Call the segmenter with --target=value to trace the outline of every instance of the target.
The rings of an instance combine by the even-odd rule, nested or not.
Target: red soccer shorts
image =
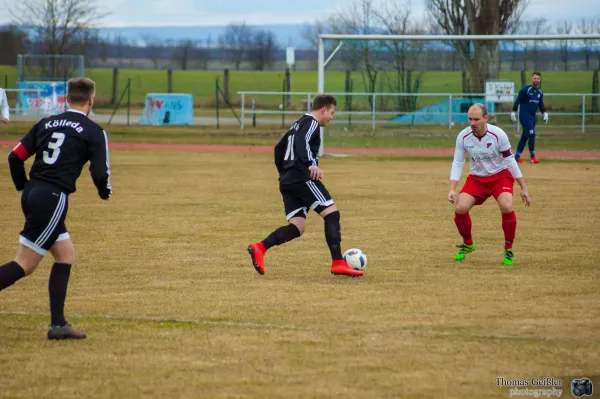
[[[461,190],[461,193],[466,193],[472,196],[476,199],[476,205],[481,205],[492,195],[496,200],[501,193],[506,192],[513,194],[513,190],[514,178],[508,169],[506,169],[494,175],[485,177],[470,175],[468,176],[464,185]]]

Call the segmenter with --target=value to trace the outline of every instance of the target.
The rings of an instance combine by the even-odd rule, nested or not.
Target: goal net
[[[18,55],[17,71],[18,75],[16,85],[19,90],[17,94],[17,103],[16,112],[20,114],[50,115],[62,112],[66,109],[67,79],[84,76],[84,58],[80,55]]]

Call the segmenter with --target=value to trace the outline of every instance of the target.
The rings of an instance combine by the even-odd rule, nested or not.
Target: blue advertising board
[[[18,83],[18,88],[28,90],[18,92],[17,99],[17,113],[22,114],[35,114],[52,115],[61,113],[65,111],[67,99],[67,88],[65,82],[26,81]]]
[[[140,122],[143,125],[189,125],[193,124],[193,98],[191,94],[176,94],[148,93],[146,97],[145,106]]]

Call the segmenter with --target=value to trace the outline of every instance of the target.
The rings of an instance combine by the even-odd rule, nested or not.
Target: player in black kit
[[[49,278],[49,292],[51,319],[47,335],[48,339],[80,339],[86,337],[85,333],[73,329],[66,321],[64,315],[64,305],[74,253],[73,244],[65,225],[69,195],[76,191],[76,182],[85,164],[89,161],[91,176],[101,198],[107,201],[112,195],[107,134],[101,127],[87,117],[93,106],[95,95],[95,82],[86,78],[76,78],[68,81],[68,112],[42,119],[24,136],[8,157],[11,175],[17,191],[21,192],[21,205],[25,218],[25,225],[20,234],[20,243],[13,261],[0,266],[0,290],[7,288],[23,277],[32,273],[49,250],[55,260]],[[36,155],[27,180],[24,163],[28,158]]]
[[[311,113],[306,114],[296,121],[276,146],[274,150],[275,164],[279,173],[279,183],[288,224],[277,229],[262,241],[250,244],[248,248],[254,268],[261,275],[265,274],[264,255],[270,248],[287,242],[301,236],[305,229],[307,212],[311,209],[318,213],[324,220],[326,241],[332,257],[331,273],[337,275],[362,276],[364,272],[352,269],[343,259],[341,251],[341,239],[340,214],[329,193],[321,181],[323,174],[318,165],[318,153],[321,141],[319,127],[327,125],[333,118],[337,102],[335,97],[330,95],[318,95],[313,99]]]

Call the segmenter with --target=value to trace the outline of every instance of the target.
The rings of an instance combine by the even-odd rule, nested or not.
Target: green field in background
[[[192,70],[188,71],[173,70],[173,93],[192,93],[196,107],[215,107],[215,83],[217,78],[223,84],[223,71]],[[285,75],[284,71],[230,71],[230,97],[233,104],[239,107],[241,100],[238,91],[282,91]],[[119,95],[123,90],[129,78],[131,79],[131,103],[142,104],[147,93],[164,93],[168,90],[166,70],[147,70],[119,69]],[[593,71],[575,71],[571,72],[543,72],[543,89],[545,93],[592,93]],[[421,93],[460,93],[462,89],[461,72],[425,72],[422,77]],[[98,69],[86,68],[86,75],[96,81],[98,105],[110,103],[112,95],[112,69]],[[317,92],[317,71],[306,72],[292,72],[292,92]],[[566,108],[573,112],[581,109],[581,97],[547,97],[546,102],[549,110],[560,110]],[[326,71],[325,90],[329,92],[345,92],[345,71]],[[15,88],[17,76],[16,67],[0,66],[0,85],[4,85],[5,77],[8,83],[8,88]],[[267,108],[279,105],[282,101],[280,96],[263,96],[256,96],[258,106]],[[368,91],[359,72],[353,72],[351,76],[354,82],[353,92],[364,92]],[[500,79],[513,80],[519,89],[521,85],[520,72],[501,72]],[[420,97],[416,108],[448,99],[447,97]],[[356,96],[353,101],[354,109],[363,109],[369,107],[367,98]],[[294,108],[301,109],[307,96],[294,96],[291,101]],[[378,91],[391,92],[391,88],[378,86]],[[251,95],[246,100],[246,106],[250,107]],[[342,97],[339,105],[345,108],[345,102]],[[591,106],[591,100],[587,100],[587,109]]]

